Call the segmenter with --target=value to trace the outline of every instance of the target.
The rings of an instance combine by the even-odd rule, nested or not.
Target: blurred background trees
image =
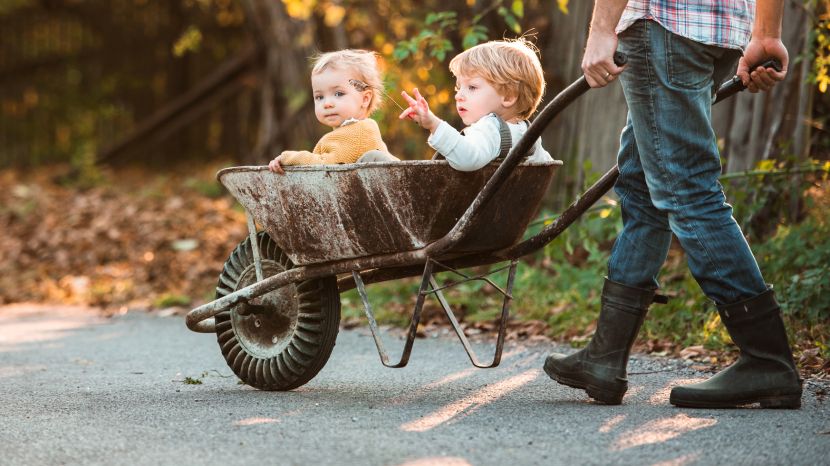
[[[593,2],[558,0],[446,0],[442,1],[338,0],[184,0],[168,2],[145,0],[3,0],[0,4],[0,102],[0,166],[22,166],[68,161],[79,170],[92,170],[96,163],[135,163],[165,166],[173,161],[227,160],[231,163],[262,164],[284,148],[310,148],[326,129],[315,121],[310,97],[308,60],[314,53],[349,47],[377,50],[384,58],[388,99],[377,116],[392,151],[407,159],[424,158],[429,152],[421,129],[397,121],[400,90],[419,87],[440,115],[459,127],[460,123],[452,107],[452,80],[445,65],[455,53],[483,40],[532,34],[543,58],[551,97],[581,74],[579,64]],[[752,169],[763,159],[787,160],[788,165],[826,156],[830,143],[826,128],[828,68],[827,0],[793,0],[786,3],[785,38],[793,59],[789,79],[769,95],[744,95],[716,107],[715,120],[728,171]],[[551,153],[567,162],[559,188],[572,195],[592,173],[611,167],[626,109],[618,85],[586,95],[551,125],[543,139]]]

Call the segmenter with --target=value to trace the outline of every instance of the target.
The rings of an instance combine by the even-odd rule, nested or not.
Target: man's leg
[[[547,357],[543,368],[550,377],[560,383],[585,390],[589,396],[607,404],[619,404],[628,388],[626,368],[631,348],[649,307],[655,299],[656,277],[666,257],[671,238],[667,215],[655,208],[651,202],[630,117],[622,132],[618,160],[620,175],[614,188],[619,197],[623,216],[623,230],[615,242],[609,263],[609,275],[603,288],[600,313],[595,334],[585,348],[568,356],[554,353]],[[630,44],[629,59],[627,74],[645,65],[643,58],[648,47],[645,29],[640,23],[625,33],[625,40]]]
[[[608,278],[616,282],[647,289],[656,289],[659,285],[657,276],[667,256],[672,236],[667,214],[657,209],[651,200],[643,169],[630,115],[621,134],[620,148],[617,159],[620,174],[615,186],[615,191],[618,196],[622,216],[623,228],[614,243],[608,264]]]
[[[669,228],[676,235],[688,257],[690,270],[706,294],[719,303],[735,302],[764,292],[766,287],[757,264],[724,196],[720,183],[721,165],[714,132],[711,126],[711,94],[716,74],[721,74],[738,58],[733,51],[699,44],[668,32],[654,21],[640,21],[636,32],[646,35],[649,45],[648,51],[630,50],[630,42],[621,38],[621,49],[635,58],[620,78],[625,94],[644,177],[653,206],[666,215]],[[642,240],[642,236],[628,238],[624,229],[621,254],[638,256],[626,260],[624,269],[618,265],[621,261],[612,256],[610,273],[628,283],[623,277],[630,275],[639,277],[639,272],[630,266],[645,262],[642,248],[633,248],[628,243]],[[652,215],[643,215],[643,208],[630,214],[636,224],[650,224]],[[663,243],[664,234],[660,231],[658,243]]]
[[[772,407],[798,407],[801,390],[777,304],[765,283],[752,253],[727,203],[718,179],[721,172],[720,160],[711,123],[711,98],[714,85],[731,69],[737,57],[733,51],[700,44],[670,33],[654,21],[641,21],[649,39],[650,49],[635,62],[645,61],[645,65],[627,70],[620,78],[629,107],[629,113],[649,194],[655,207],[666,214],[671,231],[675,234],[686,253],[691,272],[706,294],[717,303],[724,323],[742,352],[739,362],[704,384],[673,389],[671,402],[684,406],[723,407],[755,402]],[[638,270],[617,270],[614,277],[638,276]],[[642,255],[642,249],[621,249],[620,253]],[[648,223],[651,219],[640,217],[631,221]],[[630,41],[621,40],[624,52]],[[635,258],[629,260],[633,265],[643,260]]]

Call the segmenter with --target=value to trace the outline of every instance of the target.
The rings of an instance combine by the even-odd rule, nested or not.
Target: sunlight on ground
[[[27,365],[25,366],[0,366],[0,378],[11,377],[16,377],[21,376],[35,372],[42,371],[46,371],[48,368],[44,365]]]
[[[471,366],[470,368],[450,374],[436,381],[423,386],[411,392],[397,396],[386,401],[386,404],[391,406],[410,403],[416,399],[421,397],[442,386],[447,385],[472,375],[481,370]],[[508,360],[521,351],[517,350],[503,353],[502,361]]]
[[[678,414],[672,417],[650,421],[628,432],[623,433],[619,436],[614,444],[613,450],[619,451],[634,447],[664,442],[675,438],[681,435],[701,429],[711,427],[717,424],[717,420],[708,418],[699,418],[691,417],[685,414]]]
[[[470,368],[447,375],[441,379],[418,388],[408,393],[397,396],[386,401],[386,404],[391,406],[411,403],[414,400],[439,387],[473,375],[478,369],[476,368]]]
[[[682,466],[688,464],[697,463],[700,455],[701,454],[695,453],[693,454],[689,454],[670,460],[663,461],[655,464],[652,466]]]
[[[471,463],[462,458],[456,457],[427,457],[402,463],[398,466],[471,466]]]
[[[99,325],[106,322],[95,309],[79,306],[54,306],[35,304],[15,304],[0,307],[0,352],[15,351],[22,345],[32,343],[41,343],[62,338],[70,331],[92,325]]]
[[[597,430],[601,433],[607,433],[614,429],[616,426],[626,418],[626,415],[617,415],[607,421]]]
[[[411,432],[423,432],[434,428],[459,416],[466,416],[480,408],[497,400],[535,379],[540,373],[540,369],[531,369],[513,377],[491,384],[464,398],[441,408],[434,412],[414,421],[402,425],[400,430]]]
[[[237,420],[230,423],[234,426],[239,427],[253,426],[267,424],[281,424],[283,419],[301,414],[305,411],[301,409],[297,409],[284,412],[279,414],[279,418],[261,417],[251,417]]]
[[[253,417],[249,418],[243,419],[233,422],[233,426],[248,426],[264,424],[269,424],[282,422],[278,419],[261,417]]]

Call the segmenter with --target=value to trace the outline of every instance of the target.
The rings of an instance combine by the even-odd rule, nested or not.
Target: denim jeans
[[[711,121],[711,102],[718,85],[729,75],[740,55],[739,51],[701,44],[671,33],[652,20],[640,20],[619,35],[619,50],[628,55],[627,69],[619,76],[629,110],[626,125],[622,131],[618,162],[620,176],[615,186],[622,210],[623,230],[615,242],[608,265],[608,278],[630,286],[653,289],[658,286],[657,276],[667,256],[673,232],[686,254],[690,271],[706,295],[719,304],[727,304],[758,295],[767,289],[756,261],[736,221],[718,180],[722,168]]]

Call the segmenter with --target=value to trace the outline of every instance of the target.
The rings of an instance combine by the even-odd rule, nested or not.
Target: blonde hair
[[[471,48],[454,57],[450,62],[449,67],[454,76],[479,76],[492,85],[501,96],[517,97],[515,107],[519,118],[526,119],[534,114],[545,91],[545,81],[537,49],[534,44],[523,38],[511,40],[490,41]]]
[[[359,91],[371,90],[372,94],[366,115],[372,114],[381,104],[381,91],[383,84],[378,66],[378,55],[374,52],[358,49],[346,49],[338,51],[323,53],[312,58],[312,74],[318,74],[330,68],[353,72],[355,78],[362,83],[349,83]]]

